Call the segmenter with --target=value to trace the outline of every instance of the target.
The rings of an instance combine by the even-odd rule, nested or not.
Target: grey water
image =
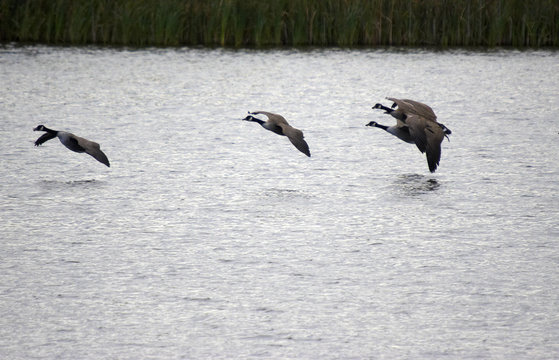
[[[554,359],[559,352],[559,51],[386,49],[231,50],[186,48],[164,49],[126,49],[3,45],[0,56],[0,359],[211,359]],[[364,126],[371,120],[390,125],[394,119],[370,107],[379,102],[390,105],[385,96],[416,99],[432,106],[440,121],[454,132],[443,142],[440,168],[431,175],[424,154],[380,129]],[[41,135],[31,129],[41,124],[98,142],[112,163],[109,169],[88,155],[70,152],[56,138],[37,148],[32,143]],[[242,119],[256,109],[280,113],[295,127],[303,130],[313,157],[307,158],[286,139]]]

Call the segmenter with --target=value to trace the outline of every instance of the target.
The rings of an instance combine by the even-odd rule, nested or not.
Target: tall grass
[[[155,45],[160,46],[193,45],[224,46],[273,46],[290,45],[341,46],[380,45],[415,46],[422,45],[445,46],[559,46],[559,0],[288,0],[0,0],[0,42],[12,41],[66,44],[117,44],[135,46]]]

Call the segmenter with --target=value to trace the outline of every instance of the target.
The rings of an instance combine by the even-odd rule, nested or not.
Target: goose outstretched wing
[[[436,121],[437,117],[431,107],[423,103],[409,99],[405,99],[387,98],[387,100],[393,101],[404,114],[408,115],[408,116],[412,114],[420,116],[430,121]]]
[[[441,156],[441,143],[444,138],[444,132],[438,124],[438,123],[431,121],[416,115],[411,115],[406,119],[406,123],[409,127],[410,133],[416,145],[421,152],[426,154],[428,164],[430,172],[434,172],[439,164]]]
[[[57,135],[46,132],[37,139],[34,144],[37,146],[41,145],[47,141],[52,139],[56,137],[56,136]]]

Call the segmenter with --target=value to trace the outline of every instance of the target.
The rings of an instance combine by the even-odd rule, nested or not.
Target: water
[[[552,51],[508,51],[296,50],[242,51],[191,49],[117,49],[3,46],[0,50],[0,179],[1,238],[0,247],[0,357],[4,359],[34,358],[85,359],[209,358],[386,359],[476,359],[483,358],[556,359],[559,349],[559,198],[557,181],[559,174],[559,53]],[[431,104],[442,122],[453,131],[450,142],[444,141],[440,168],[430,175],[425,158],[416,148],[365,124],[372,120],[391,125],[394,120],[370,108],[386,96],[413,98]],[[71,153],[55,139],[36,149],[32,142],[40,135],[31,130],[40,123],[99,142],[112,163],[110,169],[84,154]],[[240,119],[255,110],[279,112],[304,132],[313,157],[303,156],[286,139]]]

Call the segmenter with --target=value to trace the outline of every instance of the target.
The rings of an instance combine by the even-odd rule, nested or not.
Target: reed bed
[[[0,42],[34,42],[56,44],[95,44],[141,46],[168,46],[191,45],[244,47],[277,46],[493,46],[539,47],[559,45],[559,0],[287,0],[0,0]]]

